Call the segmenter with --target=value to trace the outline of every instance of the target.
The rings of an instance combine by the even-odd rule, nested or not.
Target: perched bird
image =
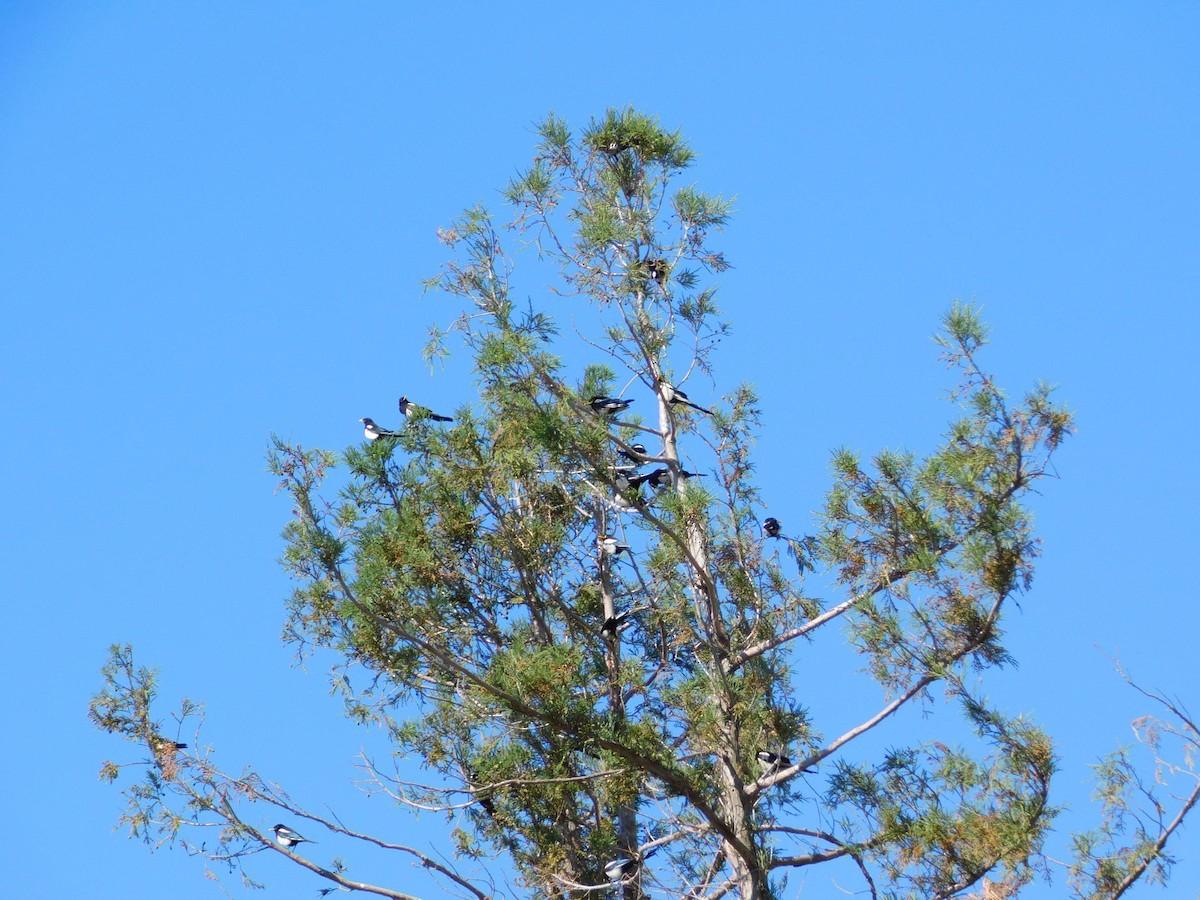
[[[604,867],[604,873],[606,878],[611,882],[621,881],[635,873],[639,867],[640,863],[638,859],[621,857],[607,862]]]
[[[640,489],[641,485],[649,481],[654,472],[638,474],[636,467],[630,466],[628,467],[618,467],[614,468],[613,483],[616,493],[614,501],[619,507],[624,509],[641,502]]]
[[[399,432],[389,431],[384,429],[377,425],[371,418],[367,417],[359,420],[364,426],[364,435],[367,440],[374,441],[382,437],[393,437],[398,436]]]
[[[618,511],[625,511],[636,507],[641,501],[640,493],[629,496],[619,490],[611,497],[610,504]]]
[[[629,444],[629,450],[619,449],[618,452],[620,456],[634,464],[641,464],[647,455],[647,451],[644,445],[640,443]]]
[[[483,809],[489,815],[494,816],[495,812],[495,804],[487,794],[482,792],[484,789],[480,787],[478,771],[470,765],[464,765],[464,773],[466,777],[468,785]]]
[[[625,473],[614,480],[619,490],[627,490],[633,488],[638,488],[643,484],[649,481],[659,470],[655,470],[648,473],[637,474],[636,469],[631,473]]]
[[[681,390],[665,382],[661,382],[664,397],[669,404],[676,405],[685,405],[697,410],[708,415],[712,415],[712,411],[690,401],[687,394]]]
[[[756,758],[768,771],[788,768],[793,764],[788,757],[765,750],[761,750],[756,753]]]
[[[604,875],[612,882],[621,881],[635,874],[639,868],[643,860],[653,856],[659,848],[655,847],[642,856],[622,857],[607,862],[604,867]]]
[[[661,467],[656,469],[644,476],[639,476],[650,483],[654,487],[658,488],[670,486],[672,483],[671,473],[669,469],[665,467]],[[682,468],[678,474],[681,479],[685,479],[695,477],[708,477],[703,473],[691,472]]]
[[[399,401],[399,411],[407,418],[428,418],[435,421],[446,422],[453,422],[452,418],[436,414],[426,408],[417,405],[408,400],[407,396],[402,396]]]
[[[775,538],[780,537],[781,531],[781,526],[778,520],[773,517],[769,517],[763,521],[762,526],[763,533],[766,537]]]
[[[595,412],[602,413],[610,416],[623,411],[631,405],[633,399],[621,399],[598,395],[591,398],[589,405]]]
[[[651,277],[658,283],[660,287],[665,287],[671,268],[667,261],[661,258],[651,258],[646,260],[646,270]]]
[[[631,548],[626,544],[609,535],[601,534],[598,542],[601,550],[605,555],[618,556],[621,552],[631,553]]]
[[[629,610],[616,616],[608,617],[603,624],[601,628],[601,634],[607,637],[614,637],[624,626],[633,624],[627,620],[634,610]]]
[[[601,145],[599,145],[601,150],[613,156],[618,156],[626,150],[630,149],[630,143],[623,139],[615,137],[609,139]]]
[[[765,774],[768,774],[792,767],[792,761],[788,757],[765,750],[759,750],[756,754],[756,759],[764,766]],[[801,770],[804,774],[810,774],[814,773],[814,769],[809,768]]]
[[[151,735],[150,742],[154,752],[170,754],[188,748],[188,744],[175,741],[164,738],[159,735]]]
[[[614,485],[619,490],[626,490],[635,485],[634,480],[638,478],[637,466],[615,466],[611,468]]]
[[[295,831],[281,824],[276,824],[273,829],[278,843],[285,848],[290,849],[304,842],[317,843],[305,838]]]

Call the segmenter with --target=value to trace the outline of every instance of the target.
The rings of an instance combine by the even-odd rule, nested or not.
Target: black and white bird
[[[629,450],[621,449],[618,450],[619,455],[630,462],[636,464],[640,464],[645,461],[648,454],[644,445],[640,443],[634,443],[629,445]]]
[[[606,555],[615,556],[619,556],[622,552],[631,553],[631,548],[626,544],[607,534],[603,534],[599,536],[598,544],[602,552]]]
[[[646,270],[651,277],[658,283],[660,287],[665,287],[667,281],[670,274],[671,268],[665,259],[659,258],[650,258],[646,260]]]
[[[671,470],[665,467],[660,467],[643,476],[638,476],[656,488],[666,487],[672,485]],[[681,468],[678,474],[681,479],[686,479],[694,477],[708,477],[703,473],[691,472]]]
[[[655,847],[640,857],[620,857],[607,862],[604,867],[604,873],[610,882],[622,881],[636,873],[640,867],[643,860],[647,859],[655,854],[659,848]]]
[[[623,491],[635,486],[642,482],[637,480],[639,477],[636,466],[615,466],[611,468],[613,484],[618,490]]]
[[[639,859],[622,857],[607,862],[604,867],[605,877],[611,882],[621,881],[635,873],[640,865]]]
[[[690,401],[687,394],[681,390],[665,382],[661,382],[662,391],[664,399],[671,405],[685,405],[708,415],[712,415],[712,411]]]
[[[304,842],[317,843],[305,838],[295,831],[281,824],[277,824],[273,828],[277,842],[285,848],[290,849]]]
[[[781,526],[779,520],[773,517],[767,517],[762,524],[762,529],[764,536],[772,538],[779,538],[781,534]]]
[[[471,790],[475,795],[484,811],[489,815],[494,816],[495,812],[495,804],[487,794],[482,792],[484,790],[480,785],[480,781],[478,773],[476,769],[468,764],[464,766],[464,772],[469,786]]]
[[[400,433],[380,428],[371,418],[367,417],[359,420],[364,426],[364,435],[368,441],[374,441],[382,437],[396,437]]]
[[[620,614],[606,619],[601,628],[601,634],[606,637],[612,637],[625,627],[633,623],[629,621],[629,617],[634,610],[629,610]]]
[[[765,774],[770,774],[792,767],[792,761],[788,757],[765,750],[759,750],[756,754],[756,759],[763,765]],[[801,770],[804,774],[812,774],[816,770],[809,768]]]
[[[620,476],[614,479],[616,485],[619,490],[626,490],[640,488],[641,485],[649,481],[659,470],[655,470],[651,472],[638,474],[635,467],[632,472],[626,472],[620,473]]]
[[[623,411],[631,405],[633,399],[625,399],[615,398],[598,395],[590,398],[589,405],[593,411],[611,416]]]
[[[788,768],[793,764],[788,757],[766,750],[759,750],[756,754],[756,758],[768,771],[772,771]]]
[[[639,493],[634,491],[627,491],[627,489],[619,489],[614,493],[610,499],[611,507],[620,512],[626,511],[637,507],[642,501]]]
[[[447,422],[452,422],[454,418],[445,416],[439,415],[424,407],[419,406],[408,400],[407,396],[402,396],[399,401],[399,411],[407,418],[427,418],[434,421]]]

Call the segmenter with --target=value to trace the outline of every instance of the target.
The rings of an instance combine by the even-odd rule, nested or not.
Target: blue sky
[[[421,822],[355,790],[349,765],[361,746],[380,750],[379,736],[342,723],[319,658],[298,669],[278,637],[290,586],[275,561],[290,507],[264,470],[269,433],[337,449],[359,439],[358,417],[385,418],[402,392],[440,410],[469,401],[473,387],[463,356],[433,377],[419,358],[428,324],[451,318],[450,307],[417,287],[445,258],[434,229],[477,201],[500,212],[499,190],[532,153],[532,125],[553,109],[577,127],[610,106],[634,105],[683,130],[701,157],[688,178],[707,191],[736,196],[736,217],[718,242],[735,267],[722,277],[720,299],[736,329],[717,360],[718,378],[756,383],[766,411],[758,473],[781,520],[801,528],[820,504],[833,447],[930,449],[954,413],[943,399],[950,382],[928,337],[955,297],[980,302],[996,333],[985,359],[1015,394],[1039,378],[1057,383],[1080,424],[1035,506],[1045,550],[1033,590],[1007,628],[1019,665],[988,684],[1010,711],[1028,711],[1060,741],[1062,825],[1085,825],[1087,764],[1130,738],[1129,720],[1149,709],[1110,672],[1116,652],[1137,678],[1200,708],[1194,566],[1199,499],[1195,360],[1200,321],[1200,7],[1190,4],[762,4],[733,16],[727,4],[367,4],[6,3],[0,9],[0,361],[6,465],[4,695],[4,843],[11,896],[218,898],[197,860],[146,850],[113,831],[118,791],[95,780],[101,760],[131,751],[91,729],[84,713],[110,642],[131,641],[143,663],[161,668],[164,709],[184,694],[208,704],[205,736],[231,770],[251,763],[308,803],[419,844],[445,823]],[[309,896],[315,881],[264,858],[265,897]],[[420,891],[420,875],[365,864],[359,874]],[[1198,892],[1200,859],[1179,867],[1171,896]],[[814,875],[803,895],[830,896],[830,883]]]

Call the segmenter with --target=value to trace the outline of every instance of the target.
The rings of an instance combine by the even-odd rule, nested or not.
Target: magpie
[[[629,444],[629,450],[621,449],[618,450],[619,455],[625,459],[635,464],[641,464],[645,459],[648,454],[644,445],[640,443]]]
[[[604,413],[611,416],[623,411],[629,407],[633,401],[632,399],[621,399],[598,395],[591,398],[589,405],[595,412]]]
[[[672,405],[685,405],[697,410],[708,415],[712,415],[712,411],[690,401],[687,394],[681,390],[665,382],[662,382],[663,395],[667,402]]]
[[[399,401],[399,411],[407,418],[420,417],[442,422],[452,422],[454,418],[439,415],[426,408],[417,405],[408,400],[406,396],[402,396]]]
[[[756,753],[756,759],[763,764],[766,774],[772,773],[792,767],[792,761],[788,757],[765,750],[761,750]],[[810,774],[814,773],[814,769],[809,768],[801,770],[804,774]]]
[[[631,479],[638,479],[637,466],[615,466],[611,469],[614,485],[620,490],[626,490],[635,485]]]
[[[621,489],[614,493],[610,501],[613,507],[619,511],[624,511],[636,507],[641,501],[640,494],[636,493],[630,496],[626,496]]]
[[[468,785],[483,809],[489,816],[494,816],[495,812],[495,805],[491,798],[485,794],[482,794],[479,785],[479,777],[477,771],[474,767],[468,764],[464,766],[464,772],[467,778]]]
[[[276,841],[285,848],[290,849],[304,842],[317,843],[305,838],[295,831],[281,824],[277,824],[273,828],[276,837]]]
[[[400,433],[386,430],[377,425],[371,418],[367,417],[359,420],[364,426],[364,435],[368,441],[374,441],[382,437],[396,437]]]
[[[650,258],[646,260],[646,269],[649,275],[658,283],[660,287],[665,287],[671,268],[665,259],[659,258]]]
[[[764,536],[772,538],[779,538],[781,535],[781,526],[779,520],[773,517],[767,517],[762,524],[762,529]]]
[[[636,474],[636,468],[633,473],[627,472],[619,472],[614,481],[618,489],[623,491],[626,490],[639,488],[642,484],[651,480],[659,470],[655,470],[648,473]]]
[[[599,546],[602,552],[607,555],[618,556],[621,552],[631,553],[631,548],[626,544],[609,535],[602,534],[599,539]]]
[[[613,156],[618,156],[626,150],[630,149],[631,145],[628,141],[621,138],[612,137],[599,149]]]
[[[648,482],[655,488],[666,487],[672,484],[671,471],[665,467],[661,467],[656,469],[644,476],[638,476]],[[682,468],[679,472],[679,478],[684,479],[695,477],[708,477],[703,473],[691,472]]]
[[[761,750],[756,753],[756,758],[768,771],[788,768],[793,764],[788,757],[765,750]]]
[[[601,634],[607,637],[613,637],[625,626],[632,623],[628,622],[628,618],[634,610],[628,610],[620,614],[606,619],[601,628]]]
[[[622,857],[607,862],[604,867],[604,875],[612,882],[621,881],[635,874],[640,867],[642,861],[654,855],[659,848],[655,847],[642,856]]]
[[[639,859],[622,857],[607,862],[604,867],[604,873],[606,878],[611,882],[621,881],[635,873],[639,867]]]

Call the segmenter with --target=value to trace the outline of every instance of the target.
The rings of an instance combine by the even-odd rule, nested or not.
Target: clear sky
[[[208,705],[204,736],[232,771],[249,763],[319,810],[327,803],[351,823],[423,846],[447,824],[436,816],[422,822],[355,791],[349,764],[362,746],[381,753],[379,735],[343,724],[319,659],[297,669],[278,638],[290,585],[276,563],[290,506],[264,470],[272,430],[309,446],[340,448],[359,439],[362,415],[387,421],[401,392],[442,411],[471,400],[470,364],[461,356],[434,377],[419,358],[427,326],[452,310],[417,287],[445,258],[434,230],[476,201],[500,211],[499,189],[531,156],[534,123],[554,109],[578,128],[607,107],[632,104],[685,133],[701,157],[689,177],[704,190],[737,197],[735,218],[718,243],[735,267],[722,278],[720,300],[735,328],[717,361],[718,380],[755,382],[766,410],[758,472],[774,513],[799,532],[820,504],[833,447],[930,449],[953,414],[943,395],[950,382],[928,337],[955,297],[979,302],[996,331],[985,359],[1015,394],[1042,377],[1056,383],[1080,424],[1035,505],[1045,553],[1033,590],[1007,625],[1019,668],[1000,673],[989,689],[1011,711],[1027,711],[1060,741],[1062,826],[1085,826],[1088,763],[1131,738],[1129,720],[1149,709],[1111,673],[1115,652],[1143,683],[1171,690],[1200,711],[1196,369],[1200,316],[1200,6],[1189,3],[767,3],[733,14],[728,3],[76,3],[11,1],[0,6],[0,328],[5,484],[3,828],[7,897],[221,897],[198,860],[146,850],[113,831],[119,792],[95,779],[103,758],[135,759],[133,748],[91,730],[85,710],[110,642],[131,641],[141,662],[162,669],[163,713],[183,694]],[[316,897],[313,877],[264,857],[255,871],[273,897]],[[420,891],[421,877],[394,865],[354,873]],[[1193,850],[1169,895],[1200,891],[1200,853]],[[837,893],[820,874],[808,876],[804,897]],[[1177,847],[1198,846],[1196,821]]]

